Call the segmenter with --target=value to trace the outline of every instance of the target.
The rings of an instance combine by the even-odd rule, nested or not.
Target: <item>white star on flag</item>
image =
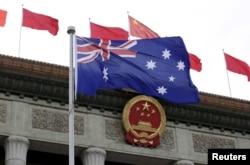
[[[164,49],[166,50],[162,51],[163,54],[161,55],[165,58],[163,59],[169,59],[171,55],[170,50]]]
[[[166,89],[163,85],[162,87],[158,87],[157,89],[158,93],[164,95],[166,92],[167,94],[167,87]]]
[[[183,61],[180,60],[178,63],[178,65],[176,67],[180,70],[184,70],[185,66]]]
[[[174,82],[175,79],[176,78],[171,75],[169,78],[170,83],[171,82]]]
[[[147,61],[147,66],[146,64],[147,68],[148,69],[152,69],[152,70],[156,67],[155,63],[156,65],[156,62],[154,62],[151,60],[149,61]]]

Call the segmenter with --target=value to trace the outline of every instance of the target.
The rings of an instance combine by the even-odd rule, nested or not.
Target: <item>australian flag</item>
[[[116,89],[127,88],[132,89],[142,94],[166,100],[173,103],[184,104],[199,103],[199,93],[196,87],[192,82],[190,75],[190,65],[188,53],[181,37],[172,37],[148,39],[128,40],[108,40],[79,37],[77,35],[76,40],[77,62],[77,83],[76,92],[82,94],[93,96],[98,89]]]

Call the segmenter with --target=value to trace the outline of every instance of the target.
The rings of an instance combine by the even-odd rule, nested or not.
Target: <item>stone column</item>
[[[174,163],[172,164],[175,165],[194,165],[194,162],[189,160],[179,160]]]
[[[29,141],[27,138],[19,136],[10,136],[4,141],[5,157],[5,165],[25,165],[26,163],[27,153],[29,146]]]
[[[106,151],[100,148],[94,147],[90,147],[84,151],[83,152],[81,155],[81,159],[83,163],[83,165],[104,165],[106,156]]]

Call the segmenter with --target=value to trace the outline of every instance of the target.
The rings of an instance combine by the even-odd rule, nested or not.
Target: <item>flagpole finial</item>
[[[75,27],[73,26],[69,26],[67,32],[69,34],[74,34],[75,32]]]

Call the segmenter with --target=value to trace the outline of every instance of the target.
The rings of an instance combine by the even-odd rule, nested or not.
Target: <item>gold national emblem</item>
[[[165,130],[166,124],[166,117],[165,112],[163,108],[159,102],[155,99],[151,97],[143,95],[140,95],[135,97],[128,101],[124,108],[123,113],[122,119],[124,127],[127,133],[125,138],[127,142],[133,145],[135,145],[147,147],[155,147],[160,144],[160,136],[163,132]]]

